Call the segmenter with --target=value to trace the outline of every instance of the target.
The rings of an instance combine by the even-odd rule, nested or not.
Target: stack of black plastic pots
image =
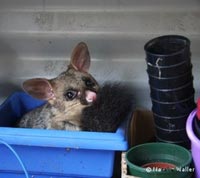
[[[186,37],[175,35],[168,35],[155,38],[146,43],[144,48],[146,53],[147,71],[149,79],[151,102],[152,100],[152,110],[154,114],[154,118],[156,130],[156,136],[158,141],[178,144],[188,148],[190,144],[186,132],[186,122],[187,118],[190,113],[196,106],[194,100],[194,94],[192,70],[190,47],[190,41]]]

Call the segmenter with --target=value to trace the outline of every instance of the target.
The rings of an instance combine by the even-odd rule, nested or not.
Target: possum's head
[[[36,78],[28,80],[23,83],[23,87],[26,92],[36,98],[46,100],[55,108],[64,113],[69,114],[71,113],[72,115],[78,112],[80,113],[84,107],[88,106],[93,103],[96,99],[97,94],[99,87],[98,83],[96,81],[88,72],[90,65],[90,56],[88,48],[85,43],[81,42],[74,49],[71,56],[71,60],[67,70],[63,72],[55,78],[51,79],[40,78]]]

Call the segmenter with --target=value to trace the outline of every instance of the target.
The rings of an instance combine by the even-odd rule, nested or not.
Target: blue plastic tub
[[[28,173],[30,178],[87,178],[103,178],[112,177],[114,164],[115,151],[124,151],[128,149],[128,144],[126,138],[126,125],[124,122],[115,133],[88,132],[72,131],[62,131],[50,130],[32,129],[12,128],[11,126],[15,124],[16,120],[22,116],[23,114],[32,109],[45,103],[39,100],[34,99],[25,93],[21,92],[17,92],[8,98],[0,107],[0,142],[3,141],[10,145],[19,156],[21,159]],[[4,144],[0,143],[0,177],[11,178],[24,178],[25,176],[24,172],[16,157]]]

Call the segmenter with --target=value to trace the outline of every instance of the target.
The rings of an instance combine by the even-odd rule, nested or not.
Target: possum
[[[84,108],[89,106],[96,100],[96,96],[99,88],[99,84],[97,82],[88,71],[90,66],[90,56],[89,51],[87,45],[83,42],[79,42],[72,52],[70,63],[66,71],[65,71],[60,74],[55,78],[51,79],[41,78],[35,78],[27,80],[23,84],[23,89],[29,94],[35,98],[36,98],[48,101],[46,104],[27,113],[22,117],[18,124],[18,127],[25,128],[55,129],[62,130],[81,130],[81,115]]]
[[[128,115],[132,111],[134,98],[132,89],[127,85],[117,82],[108,82],[100,86],[93,76],[89,72],[90,62],[90,54],[86,43],[80,42],[74,49],[72,52],[70,63],[66,71],[63,72],[53,79],[39,78],[35,78],[27,80],[23,83],[23,88],[27,93],[33,97],[47,101],[45,104],[25,114],[18,123],[18,127],[25,128],[53,129],[60,130],[74,130],[85,131],[108,132],[115,132],[120,124]]]

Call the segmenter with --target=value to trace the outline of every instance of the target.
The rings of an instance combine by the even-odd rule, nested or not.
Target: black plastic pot
[[[148,75],[149,79],[149,83],[152,88],[163,89],[169,89],[182,87],[186,85],[188,83],[192,82],[193,80],[192,72],[190,69],[188,72],[178,76],[174,77],[167,77],[169,78],[165,77],[166,78],[162,77],[157,77],[150,75]]]
[[[156,136],[161,139],[166,141],[179,142],[186,141],[186,140],[188,141],[189,139],[186,132],[186,128],[182,129],[172,130],[166,129],[160,128],[162,127],[155,126],[156,132]]]
[[[152,88],[151,86],[150,91],[151,92],[150,94],[152,99],[162,102],[178,102],[178,101],[186,99],[193,96],[195,92],[194,88],[193,87],[193,82],[190,82],[185,85],[181,87],[177,88],[169,89],[162,89]]]
[[[183,62],[184,61],[190,60],[191,53],[190,52],[190,43],[189,39],[183,36],[175,35],[169,35],[165,36],[162,36],[155,38],[151,40],[145,44],[144,49],[146,52],[146,58],[147,64],[150,64],[156,66],[169,66],[178,64]]]
[[[191,97],[181,101],[175,102],[160,102],[153,99],[151,99],[152,101],[152,110],[155,114],[170,117],[177,117],[186,115],[190,113],[196,106],[195,102],[194,101],[194,96]]]
[[[148,65],[147,63],[147,73],[150,75],[157,77],[174,77],[178,75],[181,75],[192,69],[192,65],[190,60],[185,60],[187,61],[184,61],[178,64],[170,66],[154,66],[149,63]]]
[[[174,144],[187,148],[189,151],[191,147],[191,143],[190,140],[186,139],[188,140],[176,141],[172,141],[164,140],[160,138],[157,136],[156,135],[156,139],[158,142],[171,143],[169,144]]]
[[[160,116],[154,113],[154,121],[155,125],[156,125],[164,129],[173,130],[177,130],[184,129],[186,125],[186,120],[187,122],[188,115],[177,117],[166,117]]]

